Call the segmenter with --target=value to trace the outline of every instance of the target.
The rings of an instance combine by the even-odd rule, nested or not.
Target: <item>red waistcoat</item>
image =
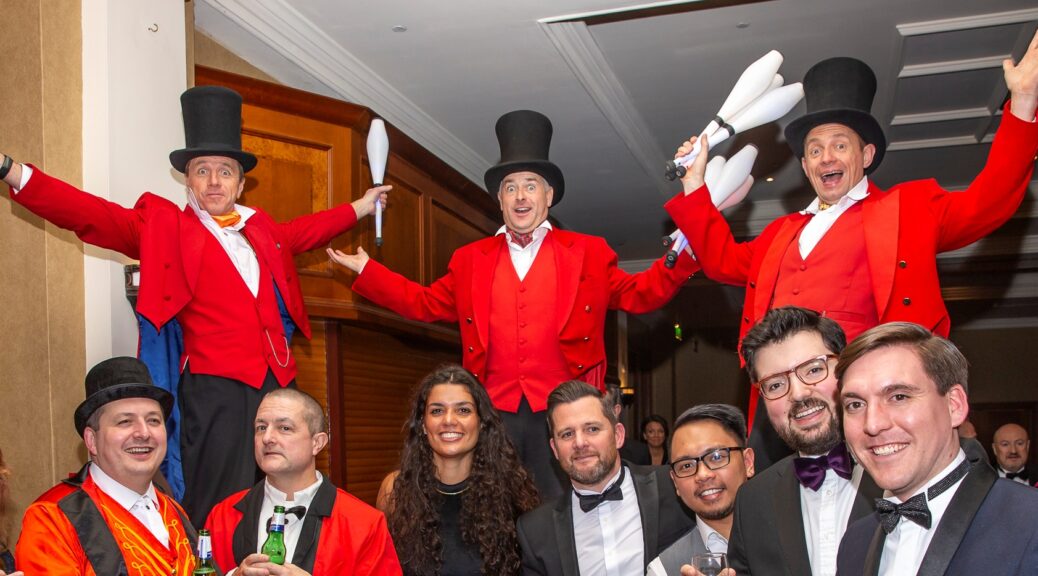
[[[862,203],[858,202],[842,213],[805,259],[800,256],[799,241],[803,226],[788,245],[781,262],[771,307],[798,306],[813,309],[839,323],[846,333],[848,342],[867,329],[878,324],[875,301],[871,288],[868,258],[865,247],[862,218]]]
[[[545,410],[547,397],[558,384],[569,379],[570,374],[559,344],[557,327],[556,302],[558,295],[555,247],[552,234],[547,234],[530,269],[523,280],[519,280],[506,244],[502,243],[494,272],[489,321],[489,346],[487,352],[487,371],[485,386],[495,407],[506,412],[517,412],[522,396],[526,396],[533,412]]]

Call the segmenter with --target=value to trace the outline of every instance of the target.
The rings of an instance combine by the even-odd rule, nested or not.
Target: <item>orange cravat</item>
[[[234,225],[241,221],[241,215],[236,211],[232,211],[231,213],[223,215],[211,215],[214,221],[222,228]]]

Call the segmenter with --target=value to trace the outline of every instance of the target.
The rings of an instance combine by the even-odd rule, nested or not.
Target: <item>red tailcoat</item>
[[[879,324],[894,321],[912,321],[947,337],[951,322],[940,292],[936,254],[966,246],[995,230],[1017,210],[1027,189],[1038,148],[1038,124],[1025,122],[1010,113],[1007,105],[985,167],[967,189],[958,193],[941,189],[933,179],[904,183],[885,191],[869,181],[869,194],[862,202],[863,231],[871,282],[860,289],[871,291]],[[736,242],[726,221],[713,205],[705,186],[689,195],[676,197],[665,206],[686,237],[706,275],[718,281],[747,287],[740,327],[740,339],[767,312],[772,301],[782,257],[808,215],[796,213],[775,220],[755,239],[742,243]],[[831,316],[839,322],[839,310]]]
[[[325,478],[324,483],[318,490],[306,514],[294,558],[288,560],[299,565],[303,562],[312,565],[312,576],[400,576],[402,572],[383,514],[346,492],[335,487]],[[225,573],[237,566],[248,554],[255,553],[258,548],[256,541],[258,522],[267,520],[258,516],[264,493],[263,480],[251,489],[234,494],[217,505],[209,514],[205,526],[211,533],[214,560]],[[316,550],[306,545],[308,521],[319,521]],[[252,523],[240,525],[244,518],[250,519]]]
[[[237,350],[210,366],[201,367],[192,363],[192,371],[234,379],[259,388],[269,367],[284,385],[296,375],[294,362],[281,369],[272,357],[267,337],[254,321],[251,326],[242,326],[239,319],[256,316],[254,303],[224,298],[220,294],[196,293],[202,250],[218,243],[206,241],[212,236],[189,207],[182,210],[170,201],[150,193],[143,194],[133,208],[129,209],[79,190],[33,167],[33,174],[25,188],[11,197],[31,211],[60,227],[74,231],[82,241],[122,253],[141,262],[141,279],[136,310],[158,328],[176,316],[190,302],[205,309],[185,332],[196,334],[205,341],[186,343],[187,348],[225,349],[223,334],[231,332],[256,345],[247,350]],[[295,255],[324,245],[356,224],[356,215],[351,205],[347,203],[328,210],[300,217],[286,223],[277,223],[259,208],[242,230],[275,283],[294,322],[306,337],[310,338],[310,328],[293,259]],[[280,354],[283,349],[277,334],[271,334]],[[225,282],[244,282],[236,273]],[[250,330],[256,333],[241,337],[240,330]]]
[[[603,335],[607,309],[617,309],[637,314],[655,310],[668,302],[699,266],[685,253],[673,269],[667,269],[660,258],[649,270],[630,275],[617,267],[617,256],[602,238],[553,228],[554,249],[557,278],[556,312],[558,344],[573,379],[583,376],[592,384],[603,390],[606,355]],[[503,234],[473,242],[456,250],[449,264],[447,274],[425,287],[389,270],[371,259],[353,285],[355,292],[407,318],[424,322],[441,321],[459,322],[463,351],[463,365],[478,377],[486,371],[491,295],[492,280],[499,252],[504,249],[507,263],[506,239]],[[531,404],[543,405],[547,398],[529,399]]]

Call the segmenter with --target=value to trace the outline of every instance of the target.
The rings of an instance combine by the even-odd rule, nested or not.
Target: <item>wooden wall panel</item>
[[[316,398],[330,415],[331,411],[327,378],[328,371],[325,336],[327,327],[326,323],[315,320],[312,324],[312,339],[308,340],[299,335],[293,338],[292,351],[295,356],[298,372],[296,382],[299,388]],[[337,447],[333,444],[339,440],[333,430],[332,439],[332,445],[328,446],[318,457],[317,462],[318,469],[324,474],[331,474],[330,458]]]
[[[457,345],[436,344],[420,339],[396,336],[367,328],[345,325],[342,329],[341,361],[343,378],[342,393],[342,421],[336,431],[345,442],[346,466],[345,487],[349,492],[373,504],[382,479],[398,466],[403,427],[408,412],[412,389],[431,369],[444,362],[460,362]]]
[[[436,278],[447,272],[448,265],[454,251],[458,247],[487,236],[486,229],[466,219],[437,200],[433,200],[431,204],[429,234],[430,238],[428,256],[428,265],[431,272],[430,276]]]

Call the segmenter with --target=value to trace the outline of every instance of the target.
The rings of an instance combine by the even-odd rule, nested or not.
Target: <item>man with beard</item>
[[[676,419],[670,445],[671,473],[679,498],[695,513],[696,526],[652,561],[647,572],[648,576],[679,576],[682,565],[687,565],[694,555],[706,553],[727,553],[737,493],[742,485],[754,474],[754,452],[746,446],[747,435],[745,418],[738,408],[723,404],[704,404],[689,409]]]
[[[618,447],[624,444],[625,430],[618,422],[611,401],[592,386],[582,381],[572,380],[560,384],[547,398],[547,415],[551,449],[572,484],[556,502],[549,502],[520,517],[517,528],[522,552],[523,573],[527,575],[600,575],[619,576],[644,573],[647,563],[693,527],[692,519],[675,496],[675,489],[664,467],[646,467],[629,465],[619,460]]]
[[[771,424],[794,454],[774,464],[741,489],[736,504],[729,548],[729,564],[740,576],[755,575],[822,576],[835,574],[838,546],[849,522],[871,513],[873,500],[882,494],[872,479],[848,455],[840,427],[834,361],[847,343],[840,324],[811,310],[794,307],[772,309],[744,338],[741,351],[751,381],[759,388]]]
[[[1021,425],[1010,423],[999,427],[994,434],[992,446],[997,463],[996,469],[1000,477],[1006,478],[1022,484],[1031,485],[1038,481],[1038,474],[1034,470],[1027,466],[1030,445],[1027,431]],[[962,435],[960,425],[960,436]]]

